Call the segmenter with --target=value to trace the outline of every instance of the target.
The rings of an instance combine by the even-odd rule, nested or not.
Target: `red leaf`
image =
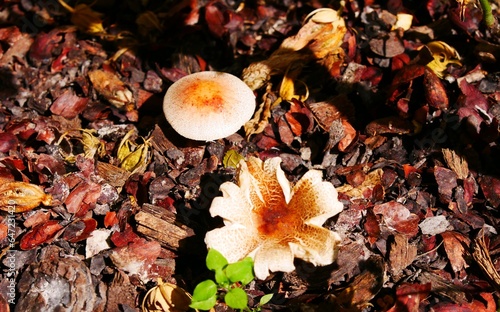
[[[30,49],[29,54],[30,59],[38,66],[43,63],[48,63],[52,57],[54,51],[56,51],[56,48],[62,40],[63,38],[62,34],[66,32],[75,31],[70,28],[62,29],[56,28],[47,33],[42,32],[37,35]]]
[[[5,153],[7,153],[12,150],[16,150],[19,142],[16,136],[9,132],[1,132],[0,135],[0,152]]]
[[[78,186],[73,189],[64,202],[69,213],[77,214],[85,214],[88,210],[93,208],[100,194],[101,189],[100,185],[92,182],[89,183],[85,182],[81,182]]]
[[[377,205],[374,206],[373,211],[376,214],[380,214],[383,216],[383,220],[388,227],[393,229],[402,234],[413,236],[418,233],[418,224],[420,220],[418,216],[412,213],[403,205],[394,201],[389,202]]]
[[[278,127],[279,137],[281,141],[287,145],[291,145],[294,139],[294,135],[291,130],[288,124],[284,119],[283,117],[278,117],[275,121]]]
[[[133,228],[129,225],[127,223],[125,230],[121,232],[114,232],[111,236],[111,240],[117,248],[118,247],[122,247],[126,246],[130,243],[140,239],[138,235],[134,233]]]
[[[51,67],[51,72],[54,73],[60,72],[65,66],[65,64],[63,64],[63,61],[67,59],[67,54],[73,49],[69,47],[64,47],[62,50],[61,54],[57,57],[57,59],[52,62]]]
[[[57,233],[59,231],[63,228],[56,220],[50,220],[43,224],[38,225],[25,234],[22,238],[20,242],[20,248],[23,250],[29,250],[34,248],[41,244],[42,244],[53,238]]]
[[[490,203],[490,204],[496,208],[500,207],[500,179],[490,176],[481,176],[478,181],[485,197]]]
[[[424,75],[425,71],[425,67],[421,65],[415,64],[414,64],[403,67],[401,70],[397,72],[392,82],[391,87],[388,93],[390,97],[390,101],[395,101],[399,95],[407,88],[407,84],[414,80],[414,79]]]
[[[403,311],[414,312],[412,311],[418,312],[420,303],[423,300],[429,295],[431,288],[431,283],[421,284],[413,284],[406,283],[399,285],[396,291],[396,304],[387,312],[394,312]]]
[[[59,96],[53,103],[50,108],[50,110],[53,114],[62,116],[68,119],[74,118],[84,111],[90,98],[82,98],[74,94],[74,92],[68,89]]]
[[[225,34],[227,30],[224,25],[227,23],[226,14],[227,9],[222,3],[216,2],[212,2],[205,6],[205,20],[210,31],[215,37],[221,38]]]
[[[357,131],[352,126],[349,122],[344,119],[341,119],[342,125],[344,129],[344,137],[339,141],[338,146],[339,151],[344,152],[348,149],[355,140],[357,136]]]
[[[394,57],[393,56],[391,66],[392,71],[396,71],[401,69],[408,65],[411,59],[410,58],[407,53],[404,53],[397,55]]]
[[[376,216],[373,212],[373,209],[367,209],[367,211],[364,224],[363,225],[365,231],[368,235],[368,239],[371,244],[373,244],[377,241],[379,237],[381,232],[379,224],[379,221]]]
[[[418,169],[411,165],[407,164],[403,164],[403,167],[405,179],[408,179],[409,174],[412,173],[416,172],[419,173],[422,171]]]
[[[452,199],[453,190],[457,185],[457,176],[455,172],[449,169],[435,166],[434,170],[434,174],[436,181],[438,185],[439,198],[442,203],[449,203]]]
[[[429,105],[437,109],[446,110],[449,105],[448,97],[445,89],[443,84],[434,72],[426,68],[425,71],[423,83],[424,84],[425,94],[426,99]]]
[[[479,110],[486,112],[489,110],[489,107],[487,99],[474,85],[470,84],[463,78],[459,83],[460,90],[462,91],[462,95],[459,98],[457,103],[459,108],[458,113],[460,119],[467,118],[467,122],[472,125],[475,129],[478,134],[481,129],[481,123],[483,122],[483,118],[479,112]]]
[[[119,222],[119,221],[116,215],[116,212],[112,211],[108,212],[107,212],[105,217],[104,220],[104,224],[106,228],[111,227],[118,224]]]

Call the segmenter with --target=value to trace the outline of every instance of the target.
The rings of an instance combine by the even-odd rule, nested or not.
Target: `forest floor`
[[[145,294],[162,280],[190,294],[201,281],[215,278],[206,265],[205,234],[224,225],[221,218],[211,216],[209,209],[223,182],[236,182],[239,159],[281,157],[281,168],[292,185],[311,170],[320,170],[323,180],[335,186],[344,209],[321,226],[340,235],[337,260],[319,267],[297,258],[292,272],[272,272],[265,280],[255,279],[240,286],[249,298],[247,311],[497,311],[500,286],[500,164],[500,98],[498,5],[494,2],[483,11],[479,2],[447,0],[409,1],[233,0],[131,1],[57,1],[6,0],[0,6],[0,224],[0,311],[140,311]],[[251,121],[231,136],[206,142],[184,139],[168,124],[162,109],[164,93],[174,82],[189,74],[209,70],[231,73],[243,79],[256,94],[256,112]],[[218,296],[215,311],[232,310]],[[264,294],[274,294],[270,301],[261,307],[258,303]],[[150,304],[144,311],[156,311]]]

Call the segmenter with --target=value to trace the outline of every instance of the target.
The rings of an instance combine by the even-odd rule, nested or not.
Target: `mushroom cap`
[[[212,71],[206,71],[188,75],[180,79],[170,86],[165,95],[163,105],[164,113],[168,122],[179,134],[189,139],[209,141],[226,137],[238,131],[253,115],[255,108],[255,96],[252,90],[241,80],[237,77],[227,73]]]

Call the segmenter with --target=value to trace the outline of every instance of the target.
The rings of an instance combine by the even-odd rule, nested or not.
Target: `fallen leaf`
[[[402,118],[398,116],[390,116],[375,120],[371,122],[366,126],[365,131],[368,135],[373,136],[383,134],[411,134],[414,130],[414,125],[408,120]]]
[[[467,161],[462,157],[460,156],[454,151],[450,149],[444,148],[446,149],[442,149],[443,157],[445,161],[449,168],[453,170],[457,175],[458,179],[465,180],[469,175],[469,170]]]
[[[361,273],[357,275],[349,285],[337,295],[331,299],[331,303],[334,303],[334,307],[330,307],[330,311],[361,311],[372,304],[368,303],[375,297],[382,288],[384,281],[384,272],[385,268],[383,259],[379,256],[372,256],[367,259],[363,265],[365,269]]]
[[[127,112],[135,110],[135,104],[133,94],[129,87],[124,84],[116,75],[110,72],[102,70],[93,70],[88,73],[89,78],[97,92],[101,95],[108,101],[116,107],[123,110]]]
[[[452,47],[446,43],[442,41],[433,41],[425,45],[430,51],[434,59],[434,60],[426,65],[438,78],[443,78],[443,74],[446,72],[448,64],[455,64],[461,66],[459,53]]]
[[[357,132],[355,128],[347,121],[345,119],[341,119],[342,124],[344,129],[344,134],[343,138],[339,141],[338,146],[339,151],[344,152],[352,145],[355,140],[357,136]]]
[[[470,240],[464,235],[454,231],[447,231],[440,234],[443,240],[443,244],[449,260],[453,270],[457,274],[468,267],[469,267],[465,259],[466,251],[470,245]]]
[[[351,200],[358,198],[366,198],[367,193],[371,193],[376,186],[377,185],[381,184],[381,178],[383,174],[383,170],[379,168],[372,171],[367,174],[364,180],[361,184],[357,186],[353,186],[348,184],[336,188],[338,192],[346,196],[350,197]]]
[[[1,132],[0,135],[0,152],[5,153],[7,153],[12,150],[16,150],[18,146],[19,142],[16,136],[14,135],[10,132]]]
[[[484,235],[484,231],[482,228],[474,240],[472,246],[472,256],[474,260],[485,275],[491,284],[497,291],[500,290],[500,275],[492,261],[487,243]]]
[[[89,98],[81,97],[77,96],[72,90],[67,90],[59,96],[51,105],[50,110],[53,114],[62,116],[68,119],[74,118],[80,114],[86,108],[88,101],[89,103]]]
[[[436,74],[426,68],[424,75],[423,83],[425,92],[425,97],[428,104],[432,107],[437,109],[444,110],[448,109],[449,103],[448,97],[445,88],[443,84]]]
[[[371,51],[380,56],[387,58],[391,58],[397,55],[402,54],[405,50],[403,43],[396,32],[391,32],[387,35],[385,35],[378,38],[374,38],[370,40],[369,44]]]
[[[428,296],[431,290],[431,283],[424,284],[412,283],[414,284],[407,283],[403,283],[397,287],[396,292],[396,303],[393,307],[388,310],[388,312],[409,311],[419,311],[419,306],[422,301]]]
[[[383,223],[390,229],[392,229],[402,234],[409,235],[407,236],[411,237],[415,236],[418,232],[418,225],[420,218],[416,215],[410,212],[404,205],[394,201],[390,201],[385,203],[374,206],[373,211],[375,214],[379,214],[383,216]]]
[[[55,236],[63,227],[58,221],[54,220],[50,220],[42,224],[37,225],[25,234],[23,236],[20,241],[19,247],[23,250],[29,250],[34,248],[50,240],[55,237]]]
[[[50,194],[46,194],[39,186],[24,182],[19,182],[14,182],[0,183],[0,210],[19,213],[26,212],[42,204],[46,206],[52,206],[52,197]]]
[[[487,175],[483,175],[479,177],[478,181],[482,191],[485,197],[492,206],[496,208],[500,207],[500,179],[492,176]]]
[[[447,168],[435,166],[434,170],[434,174],[436,181],[438,185],[439,198],[442,203],[449,203],[452,199],[453,189],[457,187],[457,176],[455,172]]]

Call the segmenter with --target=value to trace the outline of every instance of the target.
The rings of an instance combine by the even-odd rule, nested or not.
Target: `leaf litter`
[[[0,10],[0,173],[2,197],[0,219],[1,290],[9,289],[9,274],[14,273],[15,299],[0,291],[1,311],[27,311],[34,306],[42,310],[114,311],[120,310],[140,311],[142,299],[149,293],[148,308],[171,306],[161,287],[190,292],[212,273],[203,266],[207,250],[203,241],[206,233],[223,225],[208,214],[213,198],[220,196],[219,185],[235,179],[240,159],[280,157],[286,178],[295,184],[309,169],[321,170],[324,180],[336,187],[345,209],[323,225],[342,237],[336,263],[316,267],[296,258],[294,272],[276,273],[245,285],[249,306],[263,310],[306,311],[496,311],[499,298],[499,241],[500,208],[499,128],[498,30],[483,23],[483,11],[475,1],[430,1],[423,3],[399,1],[350,1],[340,4],[314,2],[156,1],[114,6],[104,0],[87,4],[63,0],[47,6],[31,1],[8,1]],[[201,142],[184,139],[169,126],[162,113],[163,95],[172,83],[188,74],[205,70],[225,71],[240,77],[253,89],[257,99],[254,118],[239,131],[221,140]],[[258,297],[273,293],[271,301],[259,307]],[[227,308],[219,301],[216,312]],[[495,5],[492,18],[498,19]]]

